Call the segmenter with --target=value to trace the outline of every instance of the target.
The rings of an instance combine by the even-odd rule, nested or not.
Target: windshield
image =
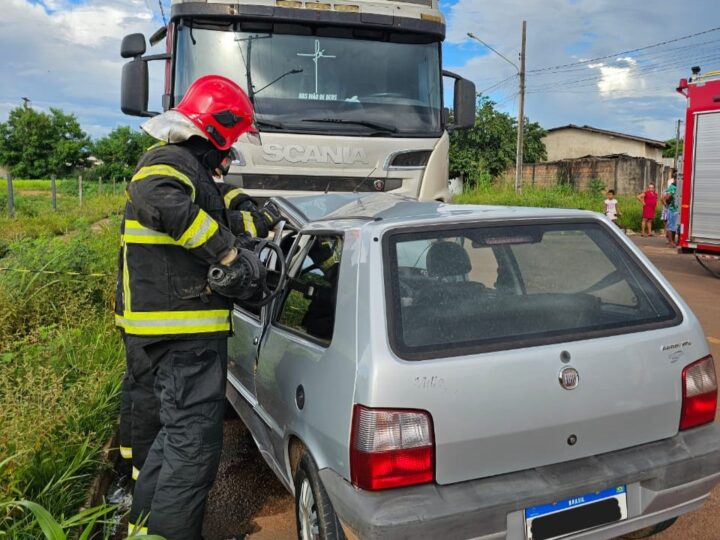
[[[256,32],[199,28],[183,26],[178,29],[174,99],[177,104],[188,87],[198,77],[209,74],[223,75],[237,81],[254,100],[260,129],[357,135],[379,134],[391,136],[433,136],[441,132],[441,83],[439,42],[407,43],[411,40],[405,33],[401,43],[395,34],[377,32],[375,37],[393,41],[358,39],[351,29],[329,29],[292,26],[293,33],[279,33],[279,25],[267,25],[270,31]]]
[[[393,234],[386,249],[386,274],[391,294],[389,302],[391,343],[402,358],[438,357],[567,341],[617,334],[671,324],[679,317],[668,298],[631,255],[600,224],[577,223],[561,225],[544,224],[497,227],[471,227],[460,229]]]

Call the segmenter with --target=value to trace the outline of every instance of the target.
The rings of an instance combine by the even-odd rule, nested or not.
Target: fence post
[[[112,176],[112,195],[114,196],[116,193],[116,180],[114,176]]]
[[[102,177],[101,175],[98,179],[98,188],[97,192],[99,196],[102,192]]]
[[[78,186],[79,200],[79,204],[82,208],[83,202],[83,179],[81,174],[78,178]]]
[[[52,207],[55,212],[57,209],[57,202],[56,181],[56,177],[53,173],[53,175],[51,175],[51,197]]]
[[[13,218],[15,214],[14,209],[14,200],[13,183],[12,176],[9,172],[7,175],[8,201],[8,217]]]

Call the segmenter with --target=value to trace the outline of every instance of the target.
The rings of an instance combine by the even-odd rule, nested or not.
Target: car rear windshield
[[[671,325],[679,322],[681,314],[640,262],[603,224],[596,222],[565,222],[436,229],[393,233],[385,239],[385,270],[388,298],[390,341],[398,356],[409,359],[434,358],[584,339]]]

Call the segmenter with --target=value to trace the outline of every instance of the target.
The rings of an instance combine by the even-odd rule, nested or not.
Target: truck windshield
[[[254,100],[259,125],[262,130],[358,135],[417,136],[436,136],[441,130],[441,83],[439,43],[404,38],[402,43],[388,34],[384,38],[397,41],[383,41],[336,36],[342,29],[326,30],[294,27],[297,33],[254,32],[201,28],[179,26],[176,49],[174,101],[178,102],[190,84],[198,77],[209,74],[223,75],[238,82]]]
[[[390,293],[388,302],[391,344],[400,357],[411,359],[430,358],[577,340],[631,332],[675,324],[680,316],[665,293],[632,255],[600,223],[582,223],[473,227],[392,234],[386,244],[386,278]]]

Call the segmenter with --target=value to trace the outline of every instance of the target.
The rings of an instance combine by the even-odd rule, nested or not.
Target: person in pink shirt
[[[641,226],[641,236],[653,236],[652,229],[654,219],[656,215],[656,211],[659,197],[655,189],[655,185],[650,183],[644,192],[639,194],[637,198],[643,205],[642,221]]]

